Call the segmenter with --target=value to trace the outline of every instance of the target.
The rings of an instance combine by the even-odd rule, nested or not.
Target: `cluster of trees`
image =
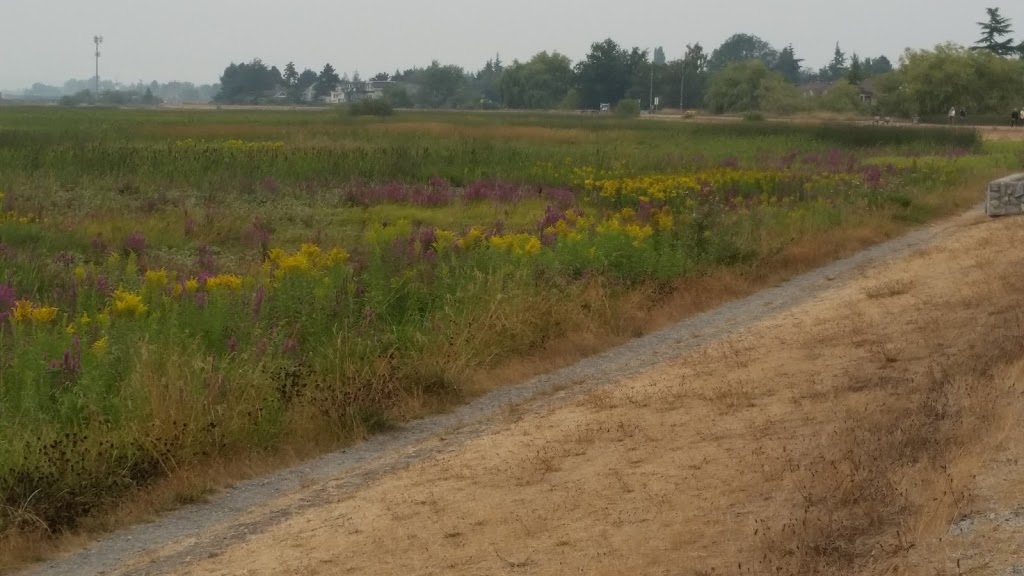
[[[661,106],[701,107],[704,103],[710,80],[732,64],[758,60],[769,70],[781,74],[785,82],[793,85],[818,79],[831,80],[847,75],[847,59],[838,46],[831,65],[817,72],[805,70],[791,45],[779,50],[754,35],[736,34],[709,54],[700,43],[687,45],[682,57],[669,61],[662,46],[651,52],[635,47],[627,48],[610,39],[594,43],[584,60],[574,63],[566,56],[555,52],[541,52],[524,62],[516,61],[506,66],[499,57],[489,60],[479,71],[469,72],[458,66],[433,62],[427,67],[377,74],[371,79],[393,81],[384,90],[386,99],[396,107],[554,109],[598,108],[602,104],[615,104],[624,99],[638,100],[643,108],[651,107],[651,97],[659,97]],[[214,100],[225,103],[298,102],[323,99],[341,83],[362,81],[359,74],[339,76],[335,68],[328,62],[319,73],[309,69],[299,73],[292,62],[281,70],[258,59],[247,63],[229,65],[221,77],[221,89]],[[855,54],[848,67],[857,78],[865,78],[892,70],[886,57],[861,60]]]
[[[140,100],[149,91],[157,102],[190,103],[201,103],[210,102],[219,90],[219,85],[198,85],[187,82],[170,82],[161,84],[157,82],[128,84],[119,83],[104,79],[100,84],[100,100],[114,100],[125,99],[118,93],[135,93]],[[60,86],[37,83],[19,94],[20,98],[32,100],[58,100],[62,98],[84,102],[88,100],[83,93],[88,92],[95,101],[95,79],[70,79]]]
[[[74,94],[62,96],[59,100],[60,104],[64,106],[96,105],[113,106],[152,106],[162,104],[163,99],[155,95],[150,87],[146,86],[144,89],[138,90],[132,89],[124,90],[120,89],[103,91],[97,96],[93,90],[82,90]]]
[[[856,53],[848,54],[837,44],[827,64],[817,70],[806,68],[792,45],[779,48],[752,34],[735,34],[709,53],[699,42],[685,47],[682,56],[671,61],[661,46],[651,51],[621,46],[611,39],[593,43],[587,56],[576,63],[558,52],[540,52],[528,60],[504,64],[499,57],[488,61],[479,71],[469,72],[458,66],[432,62],[430,66],[374,75],[371,80],[391,80],[383,90],[385,99],[394,107],[553,109],[592,109],[626,100],[637,101],[643,109],[652,108],[652,98],[659,98],[661,107],[706,108],[717,113],[759,110],[782,113],[819,109],[841,112],[866,111],[869,106],[892,113],[931,113],[951,104],[984,111],[1004,104],[1011,91],[1021,88],[1018,67],[1009,57],[1023,55],[1024,45],[1013,42],[1011,23],[993,7],[986,22],[980,23],[984,35],[971,50],[946,44],[930,51],[909,51],[902,56],[897,70],[886,56],[864,57]],[[300,73],[292,62],[282,70],[258,60],[229,66],[224,70],[216,102],[241,103],[321,101],[341,84],[362,82],[359,74],[341,76],[329,62],[319,72],[306,68]]]
[[[989,8],[987,22],[980,22],[982,38],[971,48],[950,44],[942,44],[931,50],[907,50],[902,56],[897,70],[884,57],[861,59],[855,54],[849,60],[837,45],[832,62],[812,75],[794,67],[790,47],[777,55],[768,45],[746,39],[741,43],[743,60],[726,65],[711,80],[704,104],[716,113],[757,110],[783,114],[812,109],[840,112],[871,112],[908,117],[943,114],[952,107],[963,108],[974,113],[1001,113],[1020,106],[1024,89],[1024,48],[1013,41],[1011,22],[1002,16],[997,8]],[[805,80],[815,79],[829,82],[827,89],[808,97],[808,92],[792,87],[796,72]],[[870,77],[874,80],[867,90],[862,82]]]

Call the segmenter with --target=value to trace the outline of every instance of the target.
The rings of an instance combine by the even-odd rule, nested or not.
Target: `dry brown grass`
[[[787,502],[798,504],[759,520],[756,531],[762,548],[761,567],[765,572],[791,574],[958,574],[955,565],[933,559],[924,566],[909,561],[911,550],[945,536],[954,521],[970,511],[971,492],[980,465],[991,451],[992,437],[1004,431],[1008,421],[1024,416],[1024,401],[1012,391],[1019,383],[1005,376],[1009,372],[1019,374],[1024,362],[1024,317],[1011,305],[999,306],[970,329],[969,344],[958,346],[944,359],[938,356],[917,361],[918,366],[899,379],[882,379],[883,371],[864,370],[861,381],[851,380],[846,394],[860,396],[840,404],[824,445],[807,446],[789,453],[792,491],[800,496]],[[949,345],[938,337],[926,347],[938,351]],[[893,353],[885,353],[883,362],[894,362]],[[1006,301],[1016,303],[1019,299],[1007,292]]]

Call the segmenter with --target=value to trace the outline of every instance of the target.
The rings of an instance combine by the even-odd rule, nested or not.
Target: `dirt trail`
[[[75,555],[36,568],[36,574],[564,574],[878,573],[900,565],[903,573],[1014,574],[1015,561],[1024,575],[1024,549],[985,553],[985,542],[1024,543],[1024,490],[1011,480],[1019,473],[1021,402],[998,399],[1001,426],[949,431],[976,417],[941,404],[954,395],[945,372],[969,367],[963,378],[992,376],[983,369],[1023,342],[1019,308],[1024,301],[1024,253],[1004,250],[1024,243],[1024,220],[989,220],[975,212],[886,244],[516,388],[498,391],[450,414],[428,419],[350,450],[227,492],[209,504],[186,508],[155,524],[130,529]],[[977,455],[972,471],[959,465],[965,452]],[[970,451],[974,441],[988,445],[992,452]]]

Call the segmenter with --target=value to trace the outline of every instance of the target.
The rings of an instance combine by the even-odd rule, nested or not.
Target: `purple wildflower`
[[[209,275],[213,273],[216,269],[216,265],[213,250],[209,245],[203,244],[198,249],[198,253],[196,263],[197,267],[201,270],[202,274]]]
[[[877,166],[872,165],[865,170],[864,177],[864,182],[869,188],[876,189],[880,187],[882,182],[882,170]]]
[[[195,235],[196,229],[196,221],[190,215],[186,217],[185,223],[185,227],[184,231],[186,238],[191,238]]]
[[[138,231],[134,231],[126,238],[123,244],[123,247],[126,252],[130,252],[140,256],[144,253],[146,246],[146,239],[142,232]]]
[[[238,346],[238,341],[233,335],[228,341],[227,346],[229,353],[235,353]]]
[[[14,290],[10,283],[4,282],[6,283],[0,283],[0,328],[10,316],[13,310],[16,300],[16,295]]]
[[[202,309],[206,307],[208,300],[208,294],[204,291],[200,291],[195,294],[194,299],[197,308]]]
[[[104,275],[100,274],[96,276],[96,288],[98,292],[106,296],[113,294],[113,289],[111,285],[109,280]]]
[[[254,320],[258,318],[262,309],[263,304],[266,297],[266,289],[262,284],[257,287],[253,300],[251,311]]]
[[[108,245],[104,238],[103,238],[102,234],[97,234],[91,241],[91,245],[95,253],[102,254],[106,254],[108,250]]]
[[[299,347],[298,342],[295,338],[288,338],[285,342],[283,348],[284,353],[287,354],[292,355],[298,352]]]
[[[271,176],[265,176],[262,180],[260,185],[263,191],[267,193],[275,194],[279,191],[280,187],[277,181]]]

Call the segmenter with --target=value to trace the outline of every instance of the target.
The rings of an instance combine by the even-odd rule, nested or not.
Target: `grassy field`
[[[353,119],[331,112],[41,110],[0,108],[0,436],[0,529],[9,543],[27,535],[72,532],[156,484],[184,474],[201,480],[233,461],[326,449],[452,404],[480,390],[481,380],[498,381],[596,350],[694,309],[679,302],[714,302],[978,202],[979,183],[1022,163],[1018,147],[982,143],[973,131],[874,127],[743,124],[706,125],[553,115],[405,114],[383,120]]]

